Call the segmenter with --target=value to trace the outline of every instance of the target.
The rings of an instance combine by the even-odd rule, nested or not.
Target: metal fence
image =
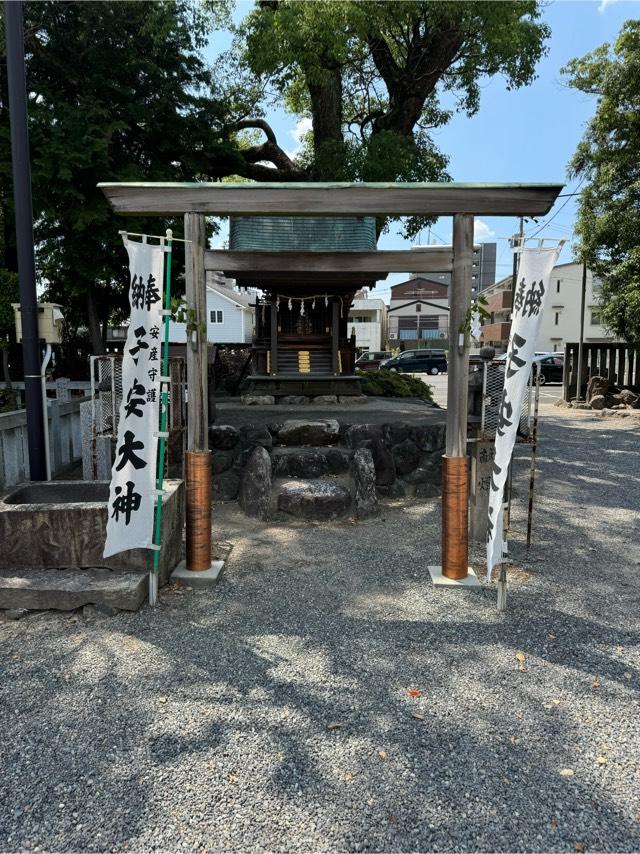
[[[495,438],[500,414],[500,406],[505,379],[506,361],[493,361],[491,362],[484,362],[481,368],[483,372],[482,387],[481,432],[485,438]],[[533,415],[534,388],[533,373],[530,373],[527,390],[520,413],[518,434],[525,437],[530,435]]]
[[[122,354],[90,356],[90,377],[91,405],[89,435],[83,455],[83,473],[85,479],[102,479],[111,468],[112,442],[117,435],[120,407],[122,399]],[[169,439],[166,445],[166,468],[169,477],[182,475],[182,465],[186,424],[186,365],[183,357],[170,357],[169,362],[169,372],[170,382],[168,394],[168,423]]]

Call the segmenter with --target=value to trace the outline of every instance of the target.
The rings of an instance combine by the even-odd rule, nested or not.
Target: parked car
[[[356,368],[362,370],[378,370],[382,361],[390,359],[393,354],[389,351],[366,351],[357,358],[355,364]]]
[[[540,371],[540,384],[543,385],[549,382],[556,382],[560,383],[563,381],[564,363],[564,354],[555,353],[550,355],[534,357],[533,365],[534,377],[536,369]]]
[[[438,353],[431,350],[416,350],[406,351],[393,358],[388,360],[381,366],[387,370],[411,373],[427,373],[432,375],[436,375],[440,373],[446,373],[448,367],[446,359],[443,352]]]

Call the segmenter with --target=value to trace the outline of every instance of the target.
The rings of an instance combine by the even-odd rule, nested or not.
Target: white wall
[[[383,300],[367,298],[354,300],[349,312],[349,317],[367,317],[367,322],[348,322],[348,336],[352,336],[352,331],[355,330],[357,348],[377,351],[384,350],[386,334],[385,325],[387,307]]]
[[[564,351],[564,344],[579,341],[582,279],[582,264],[568,264],[555,267],[552,273],[538,340],[537,349],[541,351]],[[592,272],[588,269],[586,290],[584,340],[592,343],[612,341],[600,323],[592,323],[592,311],[598,311],[597,283],[594,292]]]
[[[226,298],[213,290],[207,288],[207,339],[209,343],[251,343],[254,319],[252,310],[240,306],[232,301],[234,292],[230,292],[230,298]],[[186,343],[186,324],[179,324],[171,321],[169,334],[171,343]],[[223,311],[223,320],[222,324],[211,322],[211,311]]]

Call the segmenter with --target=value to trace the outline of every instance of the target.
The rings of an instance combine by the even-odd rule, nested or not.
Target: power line
[[[544,223],[534,232],[532,234],[526,235],[529,238],[533,238],[538,234],[552,222],[562,210],[573,196],[578,193],[573,193],[571,194],[566,194],[566,199],[563,203],[548,221]],[[578,188],[581,186],[585,179],[584,176],[579,183]]]

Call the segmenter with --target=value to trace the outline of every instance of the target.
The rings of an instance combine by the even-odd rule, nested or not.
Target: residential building
[[[241,291],[235,287],[234,280],[225,278],[223,273],[208,271],[206,292],[207,310],[207,339],[209,343],[218,344],[250,345],[252,340],[256,294],[250,291]],[[187,339],[186,324],[172,321],[170,325],[170,343],[175,344],[185,343]]]
[[[473,287],[481,292],[495,281],[496,265],[496,243],[483,243],[474,245],[472,277]],[[451,282],[451,272],[435,273],[429,272],[429,280],[449,286]],[[416,272],[413,277],[419,277],[425,274]],[[423,249],[427,247],[418,245],[413,249]],[[445,245],[438,248],[453,248]]]
[[[542,352],[564,352],[565,343],[578,342],[580,333],[580,317],[582,286],[582,264],[570,262],[554,266],[551,276],[536,349]],[[494,346],[500,352],[506,351],[509,336],[512,305],[512,276],[508,276],[485,289],[483,295],[488,299],[486,308],[490,313],[490,318],[484,322],[482,329],[482,344]],[[600,322],[599,301],[600,283],[593,278],[591,271],[587,270],[584,325],[584,341],[588,343],[610,343],[612,339]]]
[[[356,350],[360,353],[366,351],[381,351],[387,348],[387,306],[381,298],[369,298],[367,291],[361,291],[356,294],[349,311],[347,333],[350,338],[355,332],[355,342]]]
[[[449,319],[448,287],[440,282],[418,276],[391,287],[391,297],[388,316],[388,330],[389,346],[400,346],[403,350],[421,347],[447,347]]]

